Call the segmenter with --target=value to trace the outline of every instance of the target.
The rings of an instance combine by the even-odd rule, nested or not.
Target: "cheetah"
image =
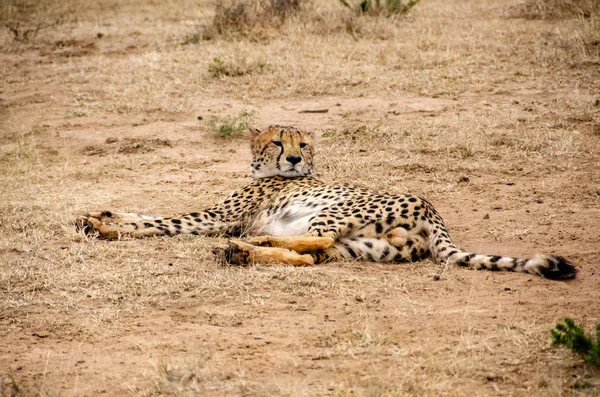
[[[410,194],[388,194],[353,185],[337,183],[323,183],[314,177],[314,163],[315,145],[313,133],[291,127],[274,125],[262,131],[251,129],[252,171],[255,181],[231,194],[221,202],[208,208],[178,217],[158,217],[106,211],[85,214],[78,217],[77,223],[83,231],[107,239],[118,239],[124,236],[142,237],[155,236],[171,236],[179,234],[245,236],[251,237],[246,241],[230,239],[226,245],[215,250],[230,263],[240,265],[274,262],[291,265],[306,266],[333,260],[360,259],[375,262],[407,262],[430,258],[439,263],[479,269],[512,271],[533,274],[552,279],[573,279],[576,275],[577,269],[561,256],[537,255],[528,259],[471,253],[457,247],[451,239],[441,216],[427,200]]]

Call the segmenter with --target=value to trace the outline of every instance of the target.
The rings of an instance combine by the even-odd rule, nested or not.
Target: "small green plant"
[[[559,322],[554,329],[551,330],[552,340],[552,346],[563,345],[571,350],[575,353],[583,357],[584,362],[600,367],[600,324],[597,324],[595,329],[596,333],[595,337],[586,335],[581,325],[576,325],[574,321],[570,318],[564,318],[563,323]]]
[[[349,0],[339,0],[341,4],[350,9],[356,11],[360,14],[377,14],[375,15],[383,14],[390,15],[407,13],[421,0],[410,0],[405,4],[400,0],[361,0],[358,4],[354,4]]]
[[[218,136],[222,138],[233,138],[241,135],[248,129],[250,124],[254,118],[254,112],[252,111],[242,110],[237,116],[224,118],[224,119],[213,118],[209,121],[210,129]]]

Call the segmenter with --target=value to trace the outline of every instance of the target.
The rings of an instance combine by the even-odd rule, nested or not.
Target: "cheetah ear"
[[[261,133],[262,132],[258,129],[253,127],[249,127],[248,129],[252,138],[256,137],[257,135]]]

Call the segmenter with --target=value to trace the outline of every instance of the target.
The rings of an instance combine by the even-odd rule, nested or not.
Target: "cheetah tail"
[[[525,259],[492,255],[469,253],[457,247],[451,240],[446,229],[440,225],[429,234],[429,248],[432,256],[438,263],[445,263],[482,270],[503,271],[512,271],[532,274],[544,277],[548,279],[559,280],[572,279],[576,277],[577,269],[568,261],[564,258],[559,256],[545,255],[539,254],[529,259]]]

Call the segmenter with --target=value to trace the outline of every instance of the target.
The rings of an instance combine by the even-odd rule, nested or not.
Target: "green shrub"
[[[209,121],[209,125],[214,134],[222,138],[231,138],[240,136],[249,128],[250,124],[254,118],[254,112],[245,110],[244,110],[236,116],[219,119],[214,117]]]
[[[575,353],[583,357],[585,362],[600,367],[600,324],[597,324],[595,330],[595,337],[586,335],[581,325],[576,325],[571,318],[565,318],[562,323],[557,323],[556,327],[551,330],[552,340],[552,346],[563,345],[571,350]]]

